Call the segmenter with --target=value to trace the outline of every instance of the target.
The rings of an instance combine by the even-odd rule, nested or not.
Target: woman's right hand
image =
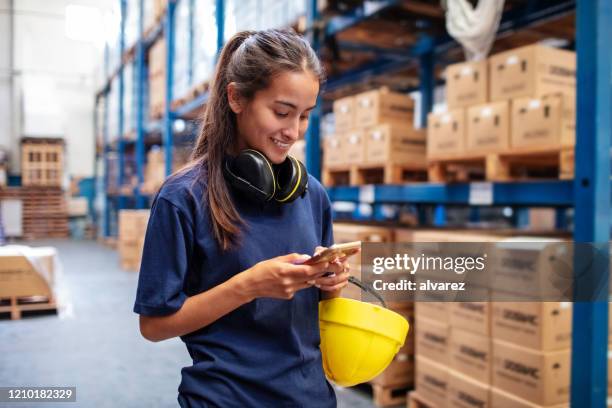
[[[249,301],[261,297],[267,297],[281,299],[292,299],[296,292],[314,285],[316,279],[325,274],[329,266],[328,262],[311,265],[302,265],[298,262],[307,260],[310,256],[293,253],[281,256],[260,262],[238,275],[242,282],[242,286],[248,297]]]

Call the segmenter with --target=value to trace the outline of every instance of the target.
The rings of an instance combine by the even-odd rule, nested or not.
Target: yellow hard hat
[[[341,386],[351,386],[368,381],[380,374],[391,362],[396,354],[403,345],[409,329],[409,325],[406,319],[397,313],[377,305],[346,298],[335,298],[319,302],[319,314],[322,358],[324,370],[328,379]]]

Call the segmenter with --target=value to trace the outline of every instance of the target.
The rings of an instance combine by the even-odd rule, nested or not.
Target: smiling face
[[[231,109],[236,114],[238,133],[238,150],[249,148],[260,151],[274,164],[282,163],[286,158],[289,150],[296,141],[304,136],[308,126],[309,114],[315,106],[319,88],[319,81],[311,72],[283,72],[274,77],[267,88],[256,92],[251,100],[247,100],[239,95],[233,83],[228,84],[228,96]]]

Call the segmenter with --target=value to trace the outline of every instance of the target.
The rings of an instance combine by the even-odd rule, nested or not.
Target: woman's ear
[[[243,99],[240,94],[236,86],[235,82],[230,82],[227,86],[228,103],[232,111],[236,114],[238,114],[242,112],[244,108],[243,105]]]

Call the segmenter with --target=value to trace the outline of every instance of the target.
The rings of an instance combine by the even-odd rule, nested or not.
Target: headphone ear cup
[[[223,168],[225,177],[232,187],[259,202],[269,201],[276,194],[276,182],[272,166],[264,155],[254,150],[248,149],[241,152],[239,156],[225,159]]]
[[[288,203],[293,201],[304,194],[306,192],[308,185],[308,175],[305,166],[298,160],[291,156],[287,156],[287,159],[277,167],[277,178],[278,182],[277,191],[274,197],[276,201],[283,203]]]

